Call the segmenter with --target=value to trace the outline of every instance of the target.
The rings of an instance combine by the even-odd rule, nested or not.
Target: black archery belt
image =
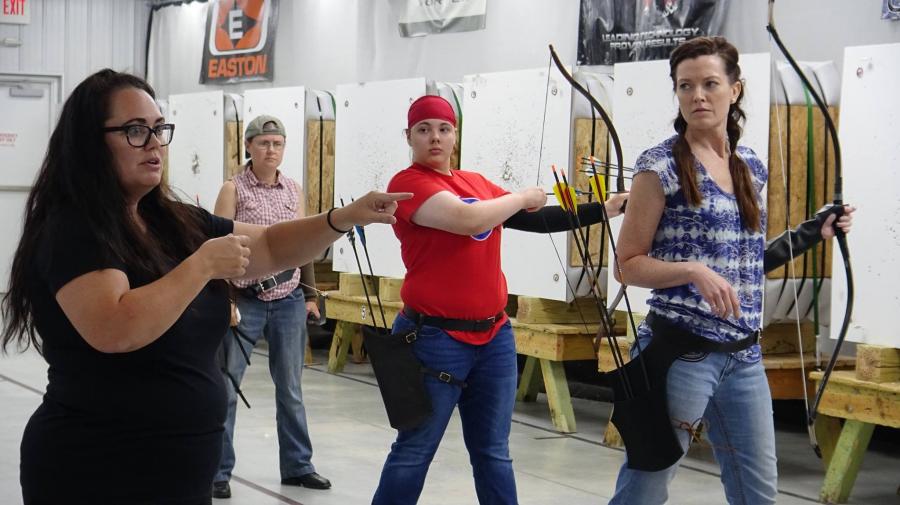
[[[492,329],[498,320],[502,319],[504,312],[502,311],[497,314],[486,319],[476,320],[456,319],[425,315],[418,312],[405,305],[402,310],[404,315],[419,326],[425,325],[440,328],[445,330],[456,331],[482,332]]]
[[[607,382],[614,392],[614,409],[612,419],[626,446],[627,466],[632,469],[644,471],[660,471],[674,465],[685,453],[669,416],[666,381],[668,372],[673,362],[682,355],[700,352],[735,352],[749,348],[760,340],[758,331],[741,340],[728,342],[715,342],[690,332],[664,318],[651,313],[645,318],[652,331],[653,339],[637,356],[620,368],[607,374]]]
[[[366,326],[362,329],[365,343],[384,403],[391,427],[400,430],[411,430],[422,424],[432,413],[432,404],[424,385],[424,375],[429,375],[446,384],[459,387],[466,387],[466,383],[443,371],[437,371],[424,366],[414,354],[412,345],[418,337],[422,324],[417,322],[415,329],[396,334],[390,333],[385,329]]]

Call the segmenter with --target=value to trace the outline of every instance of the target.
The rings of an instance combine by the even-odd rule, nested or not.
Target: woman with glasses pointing
[[[47,393],[25,428],[21,445],[20,480],[25,504],[62,503],[194,504],[211,502],[211,486],[221,452],[226,402],[225,386],[215,358],[230,317],[225,279],[256,278],[309,262],[351,226],[392,222],[397,200],[412,196],[370,193],[348,206],[325,214],[264,226],[246,224],[214,216],[205,210],[176,201],[162,178],[162,160],[175,129],[161,115],[151,87],[140,78],[106,69],[91,75],[77,86],[66,101],[26,205],[23,232],[13,260],[9,288],[3,300],[2,349],[14,342],[22,351],[32,344],[49,363]]]

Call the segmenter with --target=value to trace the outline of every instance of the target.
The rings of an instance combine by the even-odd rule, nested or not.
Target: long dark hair
[[[5,354],[8,343],[15,340],[22,351],[32,345],[42,353],[41,343],[35,331],[33,308],[35,289],[29,285],[35,281],[33,263],[43,231],[50,217],[59,209],[76,212],[88,232],[108,248],[105,253],[127,265],[139,275],[152,277],[161,275],[194,251],[206,240],[200,215],[196,209],[176,201],[165,183],[160,184],[138,202],[138,213],[147,228],[143,233],[129,213],[124,192],[115,169],[112,154],[106,143],[103,129],[105,120],[110,116],[110,101],[114,92],[124,88],[137,88],[156,98],[153,89],[140,77],[105,69],[88,77],[75,88],[64,104],[57,124],[50,138],[46,154],[26,203],[23,232],[13,260],[8,292],[2,299],[3,326],[2,349]]]
[[[752,183],[749,166],[737,155],[737,145],[742,133],[742,124],[746,116],[740,105],[745,93],[742,85],[735,103],[730,105],[726,127],[730,149],[729,166],[743,228],[759,232],[760,226],[760,212],[755,189]],[[670,74],[673,84],[673,90],[677,90],[676,69],[682,61],[708,55],[717,55],[723,60],[730,85],[741,79],[738,50],[723,37],[698,37],[682,43],[670,54]],[[702,198],[696,178],[695,167],[695,158],[686,139],[687,123],[680,111],[673,124],[678,136],[673,148],[680,185],[688,204],[695,207],[700,205]]]

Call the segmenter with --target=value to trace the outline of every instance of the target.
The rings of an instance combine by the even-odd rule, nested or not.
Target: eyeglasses
[[[174,133],[175,124],[161,124],[151,128],[145,125],[135,124],[116,127],[107,127],[103,128],[103,132],[116,132],[121,131],[125,132],[128,144],[137,148],[143,148],[149,143],[151,134],[155,134],[161,146],[166,146],[172,141]]]
[[[261,141],[259,142],[251,142],[251,145],[261,149],[265,151],[269,150],[270,148],[276,151],[280,151],[284,149],[285,145],[284,142],[278,141]]]

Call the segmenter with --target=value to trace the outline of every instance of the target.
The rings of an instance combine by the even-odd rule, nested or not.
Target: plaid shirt
[[[283,175],[280,171],[276,171],[276,183],[269,185],[259,180],[248,165],[241,173],[231,178],[237,190],[237,199],[235,221],[252,224],[269,225],[296,218],[299,201],[297,186],[292,179]],[[301,273],[299,267],[295,271],[292,279],[258,295],[259,300],[269,301],[283,298],[292,292],[299,285]],[[235,280],[231,282],[238,288],[245,288],[255,284],[262,279],[254,280]]]

